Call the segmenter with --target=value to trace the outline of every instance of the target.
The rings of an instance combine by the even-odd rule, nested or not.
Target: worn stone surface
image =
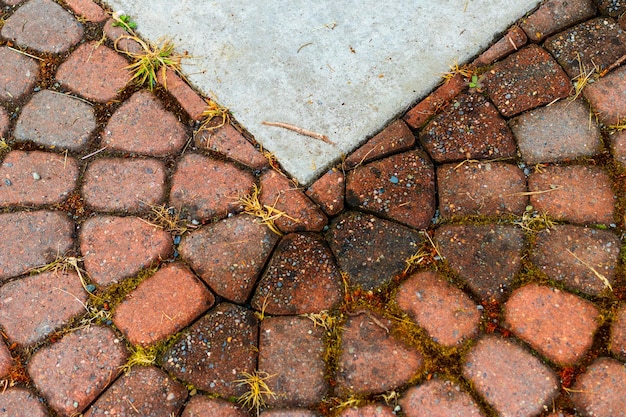
[[[440,214],[444,217],[464,216],[471,215],[496,216],[513,214],[522,215],[528,203],[528,197],[523,194],[527,192],[525,173],[516,165],[498,162],[468,162],[462,165],[456,164],[447,164],[437,167],[437,177]]]
[[[435,212],[436,207],[435,194],[435,174],[433,164],[425,153],[421,151],[409,151],[366,164],[356,168],[348,173],[346,184],[346,203],[353,207],[357,207],[365,211],[371,211],[382,217],[398,222],[417,229],[424,229],[428,227]]]
[[[626,167],[626,130],[619,132],[617,132],[609,136],[610,142],[611,151],[614,158],[622,167]]]
[[[0,100],[16,100],[20,98],[34,87],[39,71],[39,67],[35,59],[25,56],[4,46],[0,48]]]
[[[532,14],[521,22],[520,26],[526,33],[529,39],[534,42],[540,42],[547,37],[559,31],[589,18],[595,14],[596,9],[593,0],[576,0],[572,1],[552,0],[548,0],[543,4]]]
[[[435,240],[443,257],[449,262],[450,266],[468,285],[471,290],[482,300],[502,300],[508,292],[508,288],[521,264],[520,258],[524,245],[523,233],[520,229],[510,226],[491,224],[485,225],[449,225],[441,226],[435,233]]]
[[[107,15],[105,11],[99,6],[91,0],[66,0],[67,5],[78,15],[89,21],[98,23],[102,22],[107,19]]]
[[[531,345],[537,351],[547,358],[560,365],[571,365],[579,361],[592,345],[594,335],[599,325],[599,310],[590,302],[571,294],[566,293],[550,287],[533,284],[529,284],[513,292],[504,307],[505,315],[505,321],[514,334]]]
[[[206,157],[202,155],[189,153],[183,156],[179,162],[171,181],[170,204],[188,215],[193,219],[203,222],[215,219],[225,218],[230,213],[241,211],[241,205],[237,199],[251,192],[255,183],[252,175],[230,163]]]
[[[93,108],[89,105],[73,97],[48,90],[44,90],[35,94],[22,111],[15,128],[14,135],[17,140],[34,142],[51,148],[68,149],[72,151],[80,151],[86,146],[91,134],[96,129],[96,121]]]
[[[247,386],[238,384],[237,380],[243,377],[242,372],[252,373],[256,366],[258,354],[258,324],[253,312],[245,308],[228,303],[221,303],[183,332],[180,340],[167,350],[162,359],[163,368],[181,381],[193,384],[196,388],[212,393],[217,393],[223,396],[240,396],[247,390]]]
[[[231,402],[216,398],[211,398],[199,395],[196,395],[190,399],[181,417],[201,417],[205,416],[216,417],[249,417],[249,414],[244,411],[239,407]]]
[[[332,253],[323,240],[319,235],[307,233],[293,233],[283,237],[276,248],[264,274],[259,282],[251,303],[254,308],[265,313],[277,315],[314,313],[324,310],[330,310],[337,302],[341,301],[343,293],[343,285],[339,269],[334,261]]]
[[[266,381],[268,386],[277,396],[267,398],[268,405],[275,407],[305,407],[312,406],[320,402],[327,393],[329,388],[324,376],[325,372],[324,351],[324,328],[315,326],[312,320],[304,317],[272,317],[264,319],[261,323],[260,331],[258,369],[273,376]]]
[[[312,411],[304,409],[291,409],[281,410],[273,409],[271,410],[263,411],[259,417],[322,417],[319,415]]]
[[[164,76],[163,71],[157,71],[157,82],[163,86],[176,100],[187,114],[194,120],[198,121],[202,119],[202,114],[208,107],[207,102],[170,68],[166,68]]]
[[[569,166],[551,166],[543,168],[540,172],[533,172],[528,179],[529,192],[534,193],[530,197],[530,203],[535,210],[546,213],[553,218],[580,224],[591,224],[595,223],[610,224],[614,222],[614,214],[616,199],[609,176],[601,167],[576,165]]]
[[[9,126],[9,117],[4,107],[0,106],[0,139],[2,139],[8,134]],[[1,49],[0,51],[0,55],[2,53]],[[1,75],[0,78],[1,80]],[[0,89],[1,91],[1,86]]]
[[[127,357],[127,353],[122,343],[111,329],[95,326],[80,329],[66,335],[57,343],[44,347],[32,356],[27,368],[34,384],[50,405],[60,416],[67,417],[80,413],[100,394],[119,372]]]
[[[136,217],[99,216],[91,218],[84,222],[80,231],[80,248],[84,261],[85,268],[91,278],[96,284],[104,286],[119,282],[123,279],[132,276],[160,259],[167,259],[173,252],[172,240],[169,233]]]
[[[8,348],[4,342],[0,342],[0,379],[2,379],[9,374],[10,370],[13,365],[13,360],[10,352]]]
[[[224,124],[223,126],[212,130],[200,130],[195,136],[195,143],[199,148],[208,150],[224,156],[254,169],[262,169],[268,165],[268,161],[237,129],[230,124]]]
[[[396,295],[396,301],[401,309],[408,313],[411,318],[421,327],[425,329],[434,341],[446,346],[454,346],[476,335],[480,319],[480,314],[477,307],[467,295],[446,281],[434,271],[416,273],[401,283]]]
[[[573,388],[572,398],[577,407],[584,416],[604,417],[619,416],[626,410],[626,369],[623,363],[613,359],[607,358],[597,358],[577,380]]]
[[[345,175],[340,170],[333,168],[321,177],[308,188],[306,195],[312,200],[317,203],[327,216],[333,216],[342,212],[344,208],[345,182]]]
[[[9,388],[0,392],[0,404],[2,404],[2,408],[0,408],[0,415],[10,417],[49,417],[49,413],[48,413],[38,397],[27,389],[19,387],[15,387],[13,388]]]
[[[187,396],[187,389],[180,383],[173,380],[161,370],[152,366],[135,366],[126,374],[122,376],[109,387],[87,411],[83,416],[88,417],[102,417],[114,415],[132,415],[136,413],[144,417],[170,417],[179,413]]]
[[[598,114],[598,118],[606,125],[616,125],[626,117],[626,94],[623,93],[626,91],[626,65],[622,65],[597,81],[588,85],[583,91],[583,95],[589,102],[593,110]]]
[[[506,35],[505,35],[491,46],[476,59],[470,65],[478,67],[492,64],[496,61],[500,60],[512,53],[522,48],[527,43],[528,39],[524,31],[519,26],[513,26]]]
[[[556,375],[536,358],[512,341],[494,336],[485,336],[479,340],[466,357],[463,366],[463,374],[487,403],[503,416],[532,416],[540,414],[544,408],[558,393],[558,383]]]
[[[367,394],[380,393],[404,384],[424,367],[424,360],[422,354],[415,348],[409,348],[389,334],[390,321],[379,316],[375,313],[366,310],[349,318],[344,325],[341,340],[341,353],[339,357],[336,378],[336,392],[342,396],[360,393]]]
[[[611,324],[610,351],[621,359],[626,361],[626,304],[623,304],[614,314],[613,323]]]
[[[25,345],[29,345],[42,340],[56,330],[68,323],[70,319],[85,312],[84,305],[87,301],[87,294],[83,289],[79,276],[74,271],[51,271],[13,281],[0,287],[0,310],[3,314],[0,318],[0,324],[10,341]]]
[[[366,290],[370,290],[389,282],[395,276],[401,273],[406,266],[405,261],[417,251],[422,239],[417,231],[374,216],[357,212],[346,212],[333,220],[326,238],[341,270],[347,273],[350,284],[359,286]]]
[[[546,51],[535,45],[529,45],[498,63],[480,79],[489,97],[501,113],[506,117],[514,116],[528,110],[550,103],[555,100],[567,97],[571,88],[571,82],[565,73],[551,56]]]
[[[352,407],[345,409],[338,417],[393,417],[396,415],[389,406],[384,405],[380,404],[370,404],[358,408]],[[307,415],[302,417],[308,417]]]
[[[96,211],[109,212],[135,213],[149,211],[150,207],[162,203],[165,196],[166,169],[163,163],[157,159],[125,158],[102,158],[93,162],[88,166],[83,179],[82,192],[85,203]]]
[[[145,280],[123,300],[121,304],[116,307],[113,319],[114,323],[133,345],[149,346],[166,339],[181,330],[209,309],[216,300],[203,283],[198,280],[188,268],[178,263],[167,265]]]
[[[607,282],[610,286],[614,281],[620,250],[620,242],[617,236],[609,231],[580,227],[572,225],[557,225],[550,230],[546,230],[538,233],[535,245],[532,250],[531,260],[536,265],[552,279],[563,282],[567,287],[578,290],[591,295],[597,295],[607,290]],[[594,270],[605,278],[606,282],[598,277],[594,272]]]
[[[485,416],[470,395],[464,391],[456,384],[451,381],[436,379],[432,379],[420,385],[409,388],[404,394],[399,403],[403,411],[407,417],[423,417],[440,416],[459,417],[463,416],[472,417],[480,417]]]
[[[626,11],[626,4],[621,0],[597,0],[596,2],[599,10],[601,14],[610,16],[615,17],[622,16]]]
[[[598,154],[602,148],[599,127],[589,117],[589,110],[581,100],[561,101],[548,106],[532,110],[521,115],[510,122],[510,126],[517,141],[523,160],[529,164],[546,163],[564,161]]]
[[[114,42],[118,50],[124,53],[129,52],[127,53],[139,54],[143,52],[144,50],[140,43],[127,37],[128,33],[122,26],[112,26],[116,22],[113,18],[109,18],[106,22],[103,28],[103,32],[107,38]]]
[[[74,224],[65,214],[53,211],[41,210],[41,211],[6,213],[0,215],[0,259],[0,282],[10,277],[19,275],[26,272],[30,269],[38,266],[42,266],[55,260],[57,256],[63,255],[73,245]],[[22,238],[28,235],[28,239]],[[21,242],[19,245],[14,242]]]
[[[479,94],[461,94],[452,100],[445,110],[435,117],[424,127],[419,137],[422,144],[433,160],[437,162],[450,162],[468,159],[484,159],[507,158],[515,156],[516,151],[514,139],[505,121],[498,113],[492,104]]]
[[[0,207],[40,205],[61,203],[74,189],[79,175],[78,164],[73,157],[38,151],[27,152],[16,150],[8,153],[0,165]]]
[[[62,53],[80,41],[83,35],[83,28],[63,7],[51,0],[29,0],[16,10],[5,22],[0,33],[3,37],[14,41],[17,45],[30,48],[42,53]]]
[[[253,217],[246,215],[239,215],[223,220],[187,234],[183,237],[179,246],[179,250],[183,259],[188,262],[198,276],[218,294],[231,301],[238,303],[244,303],[249,297],[257,280],[279,237],[266,226],[260,223]]]

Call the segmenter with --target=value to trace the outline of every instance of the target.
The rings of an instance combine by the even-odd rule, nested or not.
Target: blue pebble
[[[87,286],[86,284],[86,289],[89,293],[93,293],[96,289],[96,286],[92,284],[88,284]]]
[[[391,176],[390,178],[390,182],[394,184],[396,184],[400,181],[399,180],[396,176]]]

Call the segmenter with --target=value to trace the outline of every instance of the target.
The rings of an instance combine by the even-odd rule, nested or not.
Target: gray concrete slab
[[[237,120],[267,149],[274,153],[287,171],[303,184],[309,183],[340,159],[378,131],[430,91],[454,62],[463,63],[483,50],[512,23],[538,4],[540,0],[423,0],[382,2],[374,0],[315,1],[295,0],[253,1],[249,0],[107,0],[112,9],[130,14],[138,24],[138,33],[154,41],[166,36],[195,57],[183,66],[190,81],[202,92],[230,109]],[[331,144],[281,128],[263,125],[263,121],[287,123],[328,136]]]

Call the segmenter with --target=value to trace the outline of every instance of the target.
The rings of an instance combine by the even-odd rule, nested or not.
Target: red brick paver
[[[623,93],[626,91],[626,66],[623,65],[599,80],[589,85],[583,90],[583,94],[590,103],[591,107],[597,114],[600,120],[607,125],[616,125],[626,117],[626,94]]]
[[[289,409],[287,410],[270,410],[262,412],[259,417],[318,417],[318,414],[314,413],[313,411],[301,409]]]
[[[0,392],[0,412],[2,416],[21,417],[49,417],[49,414],[37,396],[28,390],[23,388],[9,388]]]
[[[3,139],[7,133],[9,129],[9,117],[4,107],[0,106],[0,139]],[[2,52],[0,49],[0,53]]]
[[[89,21],[100,23],[107,19],[107,15],[103,9],[91,0],[66,0],[67,5],[77,14]]]
[[[433,379],[418,386],[409,388],[404,394],[400,402],[404,414],[408,417],[455,416],[478,417],[482,417],[483,415],[475,402],[470,395],[465,392],[453,382],[437,379]]]
[[[624,131],[616,132],[609,137],[611,150],[614,158],[622,167],[626,168],[626,130]]]
[[[221,127],[214,130],[202,130],[195,135],[195,143],[200,148],[215,152],[228,158],[255,169],[262,169],[268,165],[268,161],[237,129],[230,124],[226,124]]]
[[[179,75],[169,68],[166,68],[165,73],[165,77],[162,70],[157,72],[157,82],[163,86],[174,97],[189,116],[194,120],[198,121],[202,119],[202,114],[208,107],[207,102],[192,89]]]
[[[127,52],[137,54],[144,52],[144,49],[140,43],[130,38],[128,33],[122,26],[112,26],[116,21],[112,18],[108,19],[103,28],[103,32],[107,38],[114,42],[114,44],[119,51]]]
[[[348,156],[343,163],[344,168],[351,169],[355,167],[389,155],[410,150],[415,145],[415,137],[404,121],[400,120],[396,120],[381,132],[369,140],[362,146]]]
[[[526,45],[528,39],[525,33],[521,28],[514,26],[508,32],[508,33],[494,44],[486,51],[479,56],[472,64],[474,66],[483,66],[492,64],[496,61],[500,60],[510,54]]]
[[[623,360],[626,360],[626,304],[624,304],[614,313],[613,322],[611,326],[610,347],[611,352]]]
[[[540,6],[538,10],[522,21],[520,26],[526,33],[529,39],[534,42],[540,42],[548,36],[591,17],[595,14],[595,6],[593,0],[578,0],[565,2],[561,0],[549,0]]]
[[[319,205],[326,215],[333,216],[342,212],[344,208],[345,182],[345,175],[337,169],[333,168],[321,177],[309,187],[306,194],[309,198]]]
[[[572,398],[578,409],[584,416],[603,417],[609,417],[622,415],[626,409],[626,369],[623,363],[613,359],[607,358],[598,358],[589,366],[584,374],[579,377],[573,388]]]
[[[365,406],[356,408],[348,408],[343,411],[338,417],[393,417],[396,415],[389,406],[378,404],[370,404]]]
[[[197,395],[191,398],[184,410],[184,411],[181,417],[204,417],[208,416],[213,417],[248,417],[249,415],[238,406],[230,402],[224,400]]]
[[[28,92],[34,87],[39,71],[39,67],[36,60],[21,54],[6,47],[0,47],[0,100],[16,100]]]
[[[0,344],[0,379],[2,379],[9,374],[10,370],[13,365],[13,360],[11,356],[10,352],[8,348],[3,341]]]

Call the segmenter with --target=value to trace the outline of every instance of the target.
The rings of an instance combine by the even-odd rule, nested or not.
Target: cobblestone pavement
[[[626,184],[626,3],[604,0],[548,1],[468,66],[454,72],[443,85],[309,187],[297,186],[279,171],[278,164],[234,124],[200,131],[206,102],[172,72],[152,91],[132,83],[128,56],[115,50],[113,41],[125,32],[92,0],[2,0],[0,40],[0,339],[0,416],[262,416],[266,417],[359,416],[626,416],[626,272],[624,251]],[[136,52],[139,45],[123,38],[116,48]]]

